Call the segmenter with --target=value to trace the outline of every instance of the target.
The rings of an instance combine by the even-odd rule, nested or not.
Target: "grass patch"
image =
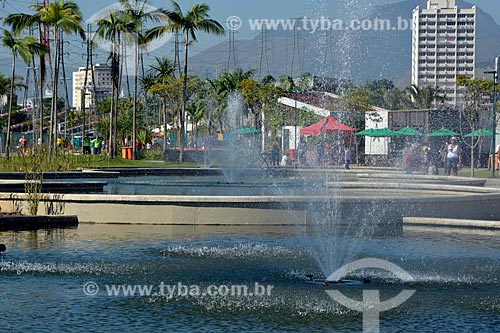
[[[172,163],[168,162],[139,160],[133,161],[120,158],[111,159],[105,156],[87,155],[77,155],[67,152],[62,152],[50,160],[46,157],[43,164],[43,171],[47,172],[54,171],[73,171],[81,169],[102,168],[187,168],[198,167],[195,163],[184,162],[182,163],[176,162]],[[0,172],[26,172],[26,166],[31,163],[30,156],[21,157],[21,154],[13,154],[10,159],[0,158]]]
[[[474,174],[474,178],[485,179],[491,179],[492,171],[487,169],[475,169]],[[458,176],[465,177],[470,177],[471,172],[469,168],[464,168],[459,171]],[[495,175],[498,179],[499,178],[500,172],[496,170]]]

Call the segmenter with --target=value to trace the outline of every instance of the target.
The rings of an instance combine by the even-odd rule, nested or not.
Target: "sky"
[[[232,16],[238,16],[245,22],[249,19],[269,18],[274,19],[300,17],[305,15],[312,16],[326,5],[341,13],[348,3],[352,8],[352,12],[358,14],[369,11],[371,7],[394,2],[398,0],[253,0],[249,1],[239,0],[177,0],[182,8],[186,9],[199,2],[205,2],[210,6],[212,17],[222,23]],[[92,15],[108,6],[117,2],[117,0],[76,0],[84,15],[84,21],[88,20]],[[0,0],[0,17],[12,12],[27,11],[28,6],[37,0]],[[467,0],[471,3],[477,5],[492,16],[496,21],[500,23],[500,0]],[[203,36],[197,44],[192,47],[194,53],[220,41],[221,37]],[[236,39],[246,39],[253,38],[257,33],[244,28],[236,34]],[[170,0],[149,0],[150,6],[161,8],[170,8]]]
[[[207,3],[211,9],[210,13],[212,17],[225,25],[230,16],[239,16],[244,23],[250,19],[282,19],[306,16],[314,16],[324,11],[328,7],[330,12],[340,13],[340,15],[367,15],[374,6],[397,2],[399,0],[246,0],[177,0],[184,11],[197,3],[203,2]],[[71,72],[78,67],[84,66],[85,62],[84,52],[85,48],[81,40],[72,37],[65,46],[67,71]],[[106,12],[106,7],[117,3],[117,0],[76,0],[82,11],[85,22],[100,11]],[[9,13],[20,12],[30,12],[27,6],[34,4],[37,0],[0,0],[0,18]],[[491,15],[496,21],[500,23],[500,0],[467,0],[468,2],[478,6]],[[198,43],[194,44],[190,49],[191,55],[195,54],[226,39],[227,37],[200,34]],[[9,74],[10,57],[6,49],[0,47],[0,72]],[[252,31],[244,25],[235,35],[235,39],[250,39],[255,37],[259,32]],[[173,48],[173,40],[170,40],[153,54],[167,54],[171,56]],[[159,8],[168,8],[172,5],[169,0],[148,0],[151,6]],[[107,52],[103,48],[96,50],[97,56],[93,63],[104,63],[107,59]],[[22,63],[17,65],[20,76],[26,74],[26,66]],[[72,77],[69,72],[68,77]]]

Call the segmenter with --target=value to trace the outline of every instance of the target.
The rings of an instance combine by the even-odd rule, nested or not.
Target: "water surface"
[[[28,232],[1,232],[0,240],[8,246],[8,252],[0,256],[0,331],[37,332],[79,331],[182,332],[362,332],[362,315],[332,301],[322,287],[304,284],[304,276],[308,273],[320,274],[304,230],[280,227],[203,227],[98,225],[82,224],[77,229]],[[500,251],[499,234],[490,232],[474,233],[439,232],[411,229],[403,237],[363,239],[361,249],[354,258],[374,257],[391,261],[409,272],[416,282],[402,282],[387,272],[375,270],[355,273],[353,277],[371,276],[372,281],[367,288],[380,290],[383,300],[392,297],[404,289],[417,289],[415,295],[402,306],[381,314],[381,332],[500,332]],[[152,285],[157,293],[161,281],[165,284],[207,287],[211,285],[269,285],[273,287],[270,296],[254,297],[209,296],[203,295],[190,297],[178,296],[171,298],[159,295],[141,296],[108,296],[105,285]],[[86,296],[82,287],[91,281],[101,288],[96,296]],[[363,287],[341,290],[350,297],[360,299]]]

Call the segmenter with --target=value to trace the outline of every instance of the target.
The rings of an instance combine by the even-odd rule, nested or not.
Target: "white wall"
[[[387,155],[389,151],[389,146],[390,138],[374,138],[365,136],[365,155]],[[388,110],[381,110],[367,113],[365,117],[366,123],[365,127],[368,129],[372,128],[375,129],[388,128]],[[380,122],[374,121],[373,116],[370,116],[370,114],[376,114],[378,119],[376,120],[381,120]]]

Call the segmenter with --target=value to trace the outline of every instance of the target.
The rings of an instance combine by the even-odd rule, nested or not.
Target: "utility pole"
[[[32,118],[32,141],[34,147],[37,143],[38,135],[36,125],[37,117],[37,113],[40,109],[39,104],[41,102],[38,98],[38,80],[37,73],[38,67],[35,67],[35,57],[32,55],[31,61],[29,67],[27,67],[29,76],[29,71],[33,70],[33,79],[34,83],[33,87]],[[30,85],[30,80],[28,80],[28,88]]]
[[[294,28],[293,39],[294,39],[293,46],[292,60],[291,67],[291,72],[290,76],[293,78],[295,66],[295,63],[297,60],[299,69],[299,74],[302,74],[302,68],[300,46],[300,32],[298,28]]]
[[[259,78],[261,79],[263,78],[262,73],[262,69],[264,61],[266,62],[267,74],[270,72],[268,54],[267,41],[267,29],[263,28],[261,35],[261,51],[259,67]]]
[[[91,80],[92,81],[91,86],[91,93],[92,91],[91,100],[91,107],[90,105],[91,117],[93,114],[93,108],[95,107],[96,103],[96,88],[95,71],[93,57],[98,55],[93,53],[93,44],[91,41],[89,46],[90,50],[90,55],[89,53],[90,59]],[[88,39],[92,39],[90,37],[93,32],[91,26],[92,25],[88,25],[88,29],[90,33]]]
[[[176,31],[175,34],[174,53],[174,66],[175,70],[179,75],[179,77],[181,72],[180,53],[180,44],[179,39],[180,35],[179,31]]]
[[[85,134],[86,110],[86,94],[88,83],[88,77],[90,61],[90,40],[91,39],[87,38],[86,43],[86,58],[87,58],[85,70],[85,76],[84,83],[81,89],[81,109],[83,122],[82,127],[82,154],[83,152],[83,144],[86,133]],[[87,36],[90,36],[90,24],[88,24],[87,27]]]
[[[60,53],[60,57],[62,68],[63,74],[63,78],[65,93],[65,104],[64,125],[64,138],[67,139],[67,119],[69,108],[69,97],[67,81],[64,58],[65,55],[64,50],[64,45],[65,41],[63,39],[63,35],[64,35],[61,30],[60,41],[61,39]]]
[[[229,50],[228,54],[227,71],[229,72],[231,68],[231,61],[233,64],[235,70],[237,67],[236,63],[235,46],[235,33],[237,33],[233,30],[229,30]]]
[[[44,25],[38,24],[39,42],[47,47],[47,55],[44,57],[40,56],[39,71],[39,95],[40,100],[39,107],[39,137],[41,142],[43,143],[44,103],[44,85],[46,70],[44,59],[46,59],[50,62],[50,50],[49,33],[49,29],[48,25]],[[44,7],[48,5],[48,0],[43,0],[41,1],[37,1],[37,4]]]

